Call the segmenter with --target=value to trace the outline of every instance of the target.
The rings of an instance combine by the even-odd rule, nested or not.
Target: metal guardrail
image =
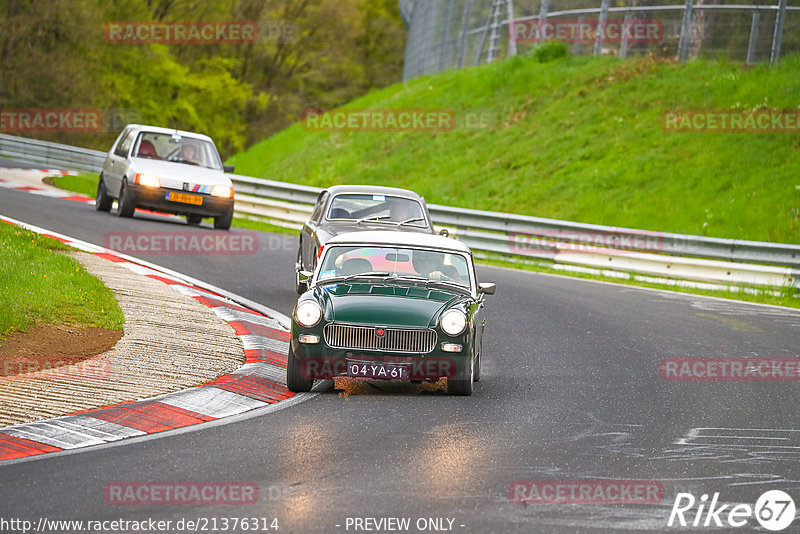
[[[28,162],[46,165],[46,166],[66,170],[71,170],[99,172],[107,154],[99,151],[61,144],[2,134],[0,134],[0,155],[24,160]]]
[[[688,280],[778,286],[793,285],[800,288],[800,245],[738,240],[631,229],[429,204],[431,215],[437,227],[449,229],[451,236],[462,241],[478,253],[488,253],[510,258],[544,260],[602,270],[607,269]],[[308,217],[321,189],[312,187],[232,174],[236,195],[235,210],[240,215],[263,219],[282,226],[298,229]],[[0,134],[0,154],[67,170],[101,171],[104,152]]]

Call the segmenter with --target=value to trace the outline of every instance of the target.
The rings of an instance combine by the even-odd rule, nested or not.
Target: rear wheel
[[[103,211],[107,212],[110,211],[113,201],[113,200],[106,192],[102,174],[101,174],[99,179],[98,184],[96,195],[96,200],[95,207],[97,211]]]
[[[188,214],[190,215],[186,215],[187,224],[192,225],[199,225],[202,221],[203,217],[199,215],[193,214]]]
[[[293,392],[307,392],[311,390],[314,380],[310,378],[303,377],[301,370],[301,362],[295,355],[290,344],[287,361],[287,388]]]
[[[224,215],[218,216],[214,218],[214,228],[222,230],[229,230],[232,223],[234,209],[232,206]]]
[[[471,354],[466,364],[459,377],[448,378],[447,383],[447,390],[449,395],[469,396],[473,394],[473,389],[475,362],[475,357]]]
[[[127,181],[123,179],[123,182],[118,202],[117,215],[120,217],[132,217],[135,210],[135,201],[127,185]]]

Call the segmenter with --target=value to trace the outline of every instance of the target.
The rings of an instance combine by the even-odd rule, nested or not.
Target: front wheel
[[[214,228],[221,230],[227,230],[231,227],[234,211],[232,206],[226,213],[220,216],[214,217]]]
[[[118,202],[117,215],[120,217],[125,217],[127,218],[132,217],[135,210],[135,201],[132,194],[131,194],[127,185],[127,181],[123,179],[123,182]]]
[[[447,378],[447,390],[449,395],[470,396],[473,392],[473,388],[475,364],[475,357],[471,354],[460,377]]]
[[[300,270],[302,270],[302,243],[299,248],[296,263],[296,269],[295,278],[296,292],[299,296],[305,292],[306,288],[300,284]]]
[[[313,378],[304,377],[301,368],[301,362],[295,355],[290,344],[287,361],[287,387],[290,391],[298,393],[301,392],[307,392],[311,390],[314,381]]]
[[[102,175],[100,175],[96,195],[96,200],[95,207],[97,211],[103,211],[107,212],[110,211],[113,201],[113,199],[107,194],[103,180]]]

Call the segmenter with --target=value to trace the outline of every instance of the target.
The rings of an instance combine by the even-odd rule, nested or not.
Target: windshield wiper
[[[424,276],[416,275],[393,275],[389,277],[392,280],[405,280],[418,281],[427,282],[428,278]]]
[[[376,276],[385,277],[389,276],[389,273],[385,271],[374,271],[370,272],[360,273],[349,275],[342,278],[346,281],[358,277],[367,277]]]
[[[391,216],[385,215],[383,216],[382,216],[365,217],[357,220],[357,224],[361,224],[360,223],[369,221],[370,222],[383,222],[382,219],[386,219],[390,217]]]
[[[418,217],[416,218],[411,218],[397,223],[397,227],[414,222],[423,221],[426,219]]]
[[[198,166],[199,164],[196,162],[181,158],[173,158],[168,161],[173,162],[174,162]]]
[[[459,283],[451,281],[441,280],[434,280],[428,279],[425,285],[443,285],[449,287],[456,288],[465,291],[470,291],[469,287]]]

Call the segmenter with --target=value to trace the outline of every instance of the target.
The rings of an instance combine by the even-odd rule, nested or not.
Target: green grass
[[[425,108],[454,110],[460,119],[468,112],[482,112],[495,120],[487,129],[459,127],[444,133],[311,132],[297,124],[229,159],[240,174],[323,187],[347,182],[406,187],[421,193],[431,203],[660,231],[800,244],[800,135],[784,133],[670,133],[661,128],[661,113],[670,110],[751,108],[790,109],[800,108],[800,56],[787,56],[776,66],[698,60],[679,65],[645,58],[622,61],[611,57],[563,57],[542,63],[534,54],[487,65],[442,73],[397,84],[354,101],[345,108]]]
[[[83,173],[76,176],[64,175],[53,176],[52,181],[54,185],[63,189],[74,192],[83,194],[94,198],[96,194],[99,178],[99,174]]]
[[[86,272],[79,262],[55,251],[70,249],[59,242],[7,223],[0,223],[0,292],[0,340],[7,334],[37,324],[69,324],[79,326],[93,326],[110,329],[121,330],[124,323],[124,316],[112,292],[100,280]]]

